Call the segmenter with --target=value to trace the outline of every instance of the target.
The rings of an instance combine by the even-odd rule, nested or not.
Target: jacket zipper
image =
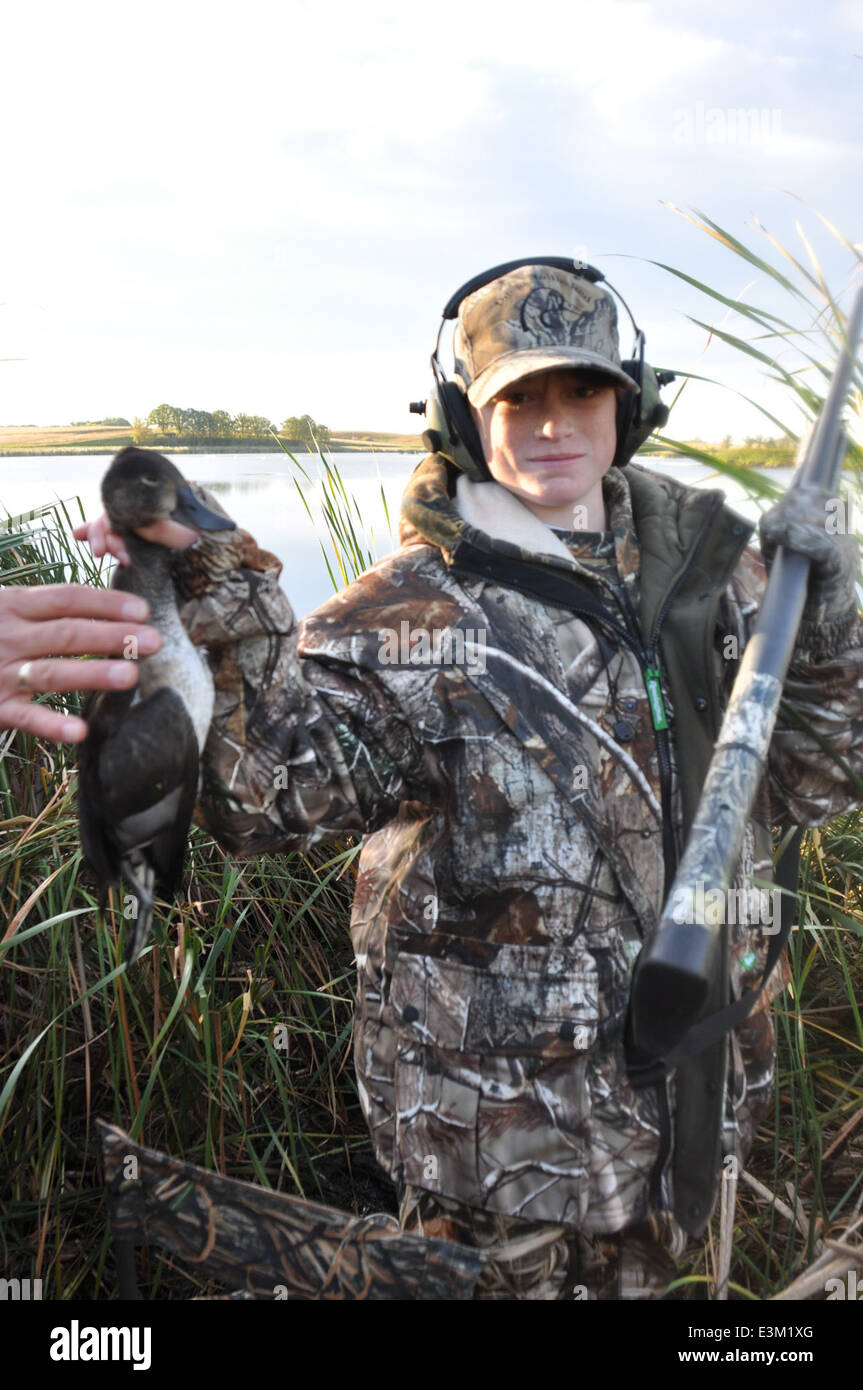
[[[667,718],[661,691],[661,677],[657,647],[660,629],[681,586],[701,552],[711,525],[722,503],[718,502],[706,519],[683,569],[679,573],[657,612],[646,650],[642,650],[639,655],[648,696],[655,737],[660,776],[660,798],[663,811],[663,853],[665,873],[665,899],[669,895],[676,872],[678,859],[671,815],[671,757]],[[620,591],[633,633],[638,635],[639,629],[624,585]]]
[[[672,783],[672,768],[668,722],[661,687],[661,674],[656,646],[660,628],[677,588],[677,583],[668,596],[657,619],[646,650],[639,645],[637,654],[647,694],[657,751],[660,783],[660,800],[663,816],[664,897],[668,895],[676,871],[677,861],[677,849],[674,838],[671,801]],[[621,587],[621,594],[634,638],[639,631],[625,588]],[[685,569],[678,582],[685,578]]]

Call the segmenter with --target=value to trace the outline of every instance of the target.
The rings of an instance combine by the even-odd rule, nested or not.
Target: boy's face
[[[575,529],[604,529],[601,481],[616,453],[616,396],[613,384],[598,384],[595,379],[576,368],[550,370],[520,379],[504,389],[486,405],[474,411],[491,476],[507,488],[548,524]],[[573,514],[579,503],[584,508],[573,522]]]

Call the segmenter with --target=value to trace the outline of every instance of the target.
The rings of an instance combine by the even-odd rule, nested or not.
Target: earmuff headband
[[[446,320],[455,318],[461,302],[472,293],[504,275],[521,268],[534,265],[542,265],[562,270],[595,283],[606,279],[601,271],[583,262],[561,257],[532,257],[509,261],[477,275],[467,282],[451,296],[444,308],[442,318]]]

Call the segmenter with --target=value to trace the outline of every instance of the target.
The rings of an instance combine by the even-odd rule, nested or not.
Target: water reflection
[[[308,479],[282,454],[242,454],[168,455],[187,477],[211,489],[234,519],[254,536],[260,546],[276,555],[284,563],[280,583],[300,618],[324,602],[334,591],[322,553],[323,548],[340,583],[323,515],[322,467],[315,457],[300,459]],[[0,515],[17,514],[61,498],[76,522],[79,516],[78,497],[88,519],[101,514],[100,483],[111,461],[107,455],[53,456],[10,457],[0,461]],[[347,493],[355,499],[354,528],[363,553],[378,559],[396,547],[400,497],[405,483],[421,457],[416,454],[359,454],[335,456]]]

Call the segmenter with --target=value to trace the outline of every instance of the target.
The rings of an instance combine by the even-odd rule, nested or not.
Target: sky
[[[683,216],[695,208],[795,278],[768,233],[809,268],[808,244],[845,307],[859,262],[818,217],[819,212],[852,243],[861,244],[863,5],[834,0],[813,7],[807,0],[729,0],[711,8],[668,0],[436,1],[435,5],[389,0],[223,4],[152,0],[145,6],[50,3],[10,7],[4,17],[0,120],[5,208],[0,230],[0,424],[46,424],[146,414],[159,403],[264,415],[274,422],[305,412],[332,428],[416,432],[423,427],[406,407],[429,390],[429,360],[446,300],[469,276],[508,259],[551,254],[588,258],[623,293],[645,333],[650,362],[714,378],[722,385],[687,384],[667,431],[680,439],[779,433],[739,391],[798,428],[799,418],[759,366],[690,322],[691,317],[736,333],[747,321],[652,262],[660,262],[809,329],[814,312]],[[622,356],[630,354],[631,330],[621,310]]]

